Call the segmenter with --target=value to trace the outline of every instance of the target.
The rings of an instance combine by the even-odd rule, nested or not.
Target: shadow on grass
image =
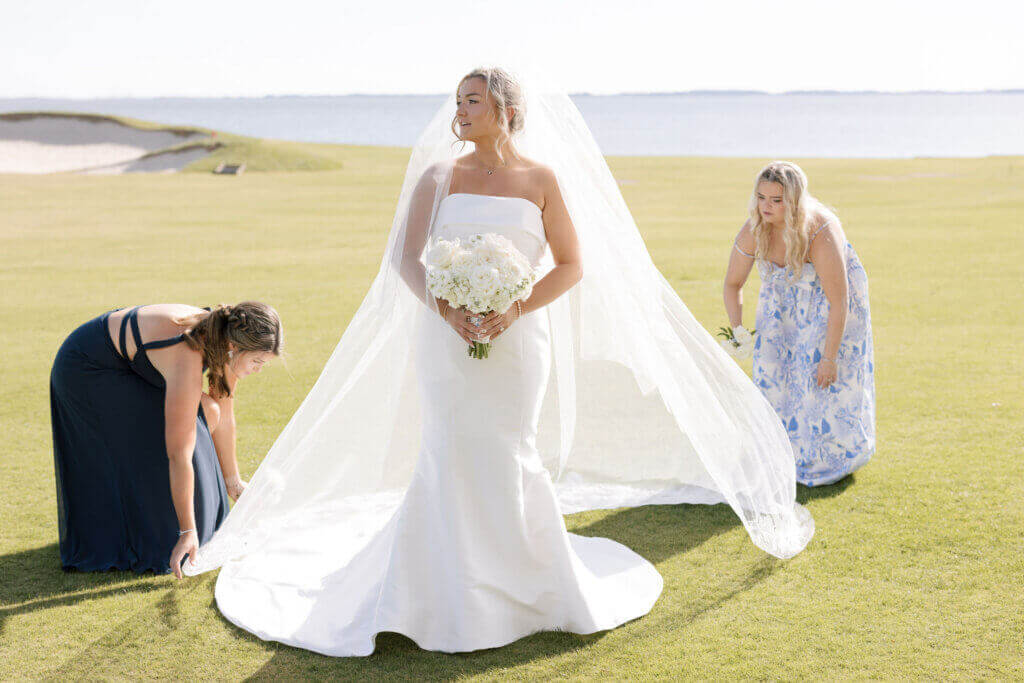
[[[809,487],[797,484],[797,500],[800,504],[805,505],[810,501],[823,498],[830,498],[838,495],[842,493],[855,483],[856,472],[833,484],[823,486]]]
[[[156,601],[146,601],[124,604],[116,610],[110,611],[103,627],[96,629],[97,637],[70,654],[61,662],[56,663],[41,677],[47,680],[105,680],[109,678],[125,678],[125,672],[145,669],[146,661],[138,659],[146,653],[183,644],[186,649],[206,646],[196,631],[196,618],[203,618],[203,594],[212,592],[215,577],[208,575],[179,583],[157,582],[128,586],[125,591],[164,591]],[[160,678],[177,678],[166,674],[166,670],[156,669],[149,676]],[[89,594],[88,598],[103,597],[107,592]],[[158,667],[166,666],[158,655]]]
[[[700,546],[710,539],[741,525],[740,520],[729,506],[724,504],[708,505],[679,504],[675,505],[654,505],[616,510],[582,526],[569,525],[570,532],[585,536],[609,538],[625,545],[656,565],[674,556],[688,552]],[[583,513],[589,517],[592,513]]]
[[[398,634],[383,633],[377,637],[375,654],[364,658],[332,658],[276,643],[264,644],[274,650],[274,656],[249,678],[254,681],[323,676],[334,678],[433,680],[449,680],[496,671],[576,651],[583,651],[598,642],[605,634],[580,635],[560,632],[544,632],[529,636],[503,647],[453,655],[422,650],[410,639]],[[659,505],[595,513],[585,513],[569,518],[569,528],[572,533],[610,538],[626,545],[655,564],[698,547],[713,536],[726,532],[740,524],[732,510],[726,505]],[[775,568],[774,558],[765,558],[757,563],[738,585],[695,608],[689,619],[696,618],[767,578]],[[236,628],[236,636],[260,642],[255,636]],[[596,514],[602,516],[591,522],[585,521]],[[582,519],[582,525],[572,524]]]
[[[67,572],[61,568],[57,543],[0,556],[0,618],[0,633],[9,617],[34,611],[66,606],[85,600],[90,600],[119,593],[152,591],[164,588],[164,584],[154,581],[159,577],[151,573],[140,575],[133,572],[120,571],[98,572]]]
[[[600,640],[604,634],[581,635],[555,632],[545,632],[529,636],[503,647],[458,654],[448,654],[422,650],[411,640],[397,633],[381,633],[376,640],[376,651],[368,657],[348,658],[333,658],[278,644],[269,644],[274,650],[274,656],[246,680],[259,681],[317,678],[348,680],[453,680],[508,668],[586,648]]]

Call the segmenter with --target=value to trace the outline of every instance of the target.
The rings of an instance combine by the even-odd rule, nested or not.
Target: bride
[[[780,558],[792,557],[806,545],[815,529],[810,514],[795,502],[795,464],[787,436],[766,400],[696,321],[653,265],[620,193],[579,112],[565,94],[526,96],[517,82],[502,69],[477,69],[460,80],[456,94],[433,119],[413,150],[381,270],[318,380],[271,450],[222,527],[185,569],[190,575],[223,566],[216,585],[216,603],[228,620],[262,637],[336,656],[368,656],[380,631],[403,633],[425,649],[456,652],[500,646],[542,629],[588,633],[608,629],[648,613],[662,590],[662,578],[651,564],[616,541],[567,534],[562,513],[656,503],[729,503],[757,545]],[[483,233],[506,236],[543,274],[529,297],[502,314],[475,317],[428,294],[422,253],[431,240]],[[483,360],[467,356],[467,342],[489,338],[492,350]]]

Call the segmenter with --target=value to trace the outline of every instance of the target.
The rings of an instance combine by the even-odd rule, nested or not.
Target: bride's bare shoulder
[[[522,168],[529,178],[531,184],[537,187],[545,189],[550,189],[552,184],[556,182],[556,177],[552,168],[547,165],[525,157],[520,157],[520,162],[523,164]]]
[[[550,166],[538,162],[531,170],[531,185],[536,188],[543,197],[543,206],[547,206],[549,202],[553,201],[557,204],[562,203],[561,195],[561,191],[556,173]]]
[[[543,172],[544,170],[551,171],[550,167],[540,162],[525,156],[517,156],[517,161],[526,172]]]
[[[417,191],[424,191],[436,188],[451,171],[454,162],[450,160],[434,162],[424,170],[417,183]]]

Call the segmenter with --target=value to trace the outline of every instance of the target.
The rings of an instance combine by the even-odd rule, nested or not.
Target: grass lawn
[[[783,563],[756,549],[729,507],[679,505],[577,514],[566,520],[575,533],[613,537],[653,561],[665,578],[665,591],[650,615],[612,631],[592,636],[538,634],[504,648],[454,656],[420,651],[406,638],[386,634],[368,659],[334,659],[260,640],[226,622],[213,605],[214,573],[177,583],[171,577],[122,573],[64,574],[59,567],[48,399],[48,368],[61,341],[78,324],[112,307],[163,301],[209,304],[257,298],[276,305],[287,327],[287,359],[241,385],[238,402],[242,473],[250,475],[312,383],[371,282],[380,259],[408,152],[398,149],[306,145],[336,170],[251,173],[232,178],[209,174],[0,176],[0,341],[4,357],[0,390],[0,678],[509,678],[861,678],[1024,679],[1024,386],[1024,291],[1024,159],[802,161],[815,193],[835,207],[869,274],[876,353],[879,450],[870,464],[840,485],[798,492],[816,519],[817,534],[803,554]],[[656,262],[707,330],[727,323],[720,295],[722,273],[760,160],[675,158],[613,158],[610,163]],[[752,324],[757,275],[747,289],[747,323]]]

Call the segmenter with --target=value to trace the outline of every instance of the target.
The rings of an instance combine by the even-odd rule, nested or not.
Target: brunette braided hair
[[[174,321],[189,328],[184,334],[187,345],[202,354],[204,369],[208,375],[211,395],[218,398],[232,395],[225,376],[225,370],[230,361],[229,343],[233,344],[239,352],[269,352],[279,357],[283,349],[283,329],[277,312],[270,306],[261,302],[247,301],[234,305],[219,305],[210,310]]]

